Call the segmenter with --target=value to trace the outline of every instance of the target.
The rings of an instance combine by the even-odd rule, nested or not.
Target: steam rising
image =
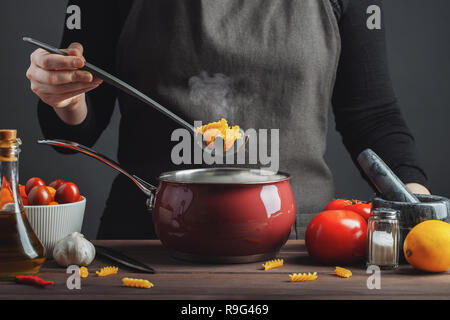
[[[194,76],[189,79],[190,95],[190,100],[196,104],[211,106],[215,108],[228,109],[229,105],[229,97],[232,90],[232,80],[223,74],[217,73],[210,77],[206,71],[202,71],[199,76]]]
[[[252,90],[248,90],[248,84],[241,79],[229,77],[221,73],[217,73],[210,76],[206,71],[202,71],[199,75],[194,76],[189,79],[190,99],[195,105],[202,106],[207,108],[207,114],[212,118],[203,120],[215,121],[223,117],[232,122],[243,119],[246,107],[250,105],[254,99],[255,95]]]

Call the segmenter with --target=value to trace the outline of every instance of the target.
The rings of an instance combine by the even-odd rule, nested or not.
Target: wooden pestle
[[[383,199],[390,201],[413,203],[421,203],[418,199],[405,185],[392,171],[387,165],[375,152],[370,149],[367,149],[358,156],[357,160],[359,164],[376,189],[377,189]]]

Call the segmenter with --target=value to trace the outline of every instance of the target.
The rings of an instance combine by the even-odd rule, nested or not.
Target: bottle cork
[[[17,130],[13,129],[0,129],[0,141],[15,141],[17,137]]]
[[[0,129],[0,161],[17,161],[17,153],[16,149],[18,145],[17,142],[17,130],[13,129]]]

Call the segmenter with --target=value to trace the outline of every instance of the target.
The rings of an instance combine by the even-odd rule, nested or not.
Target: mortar
[[[403,202],[387,200],[380,197],[375,197],[372,201],[372,205],[373,209],[382,208],[388,208],[398,210],[399,214],[398,215],[401,234],[400,248],[402,249],[404,240],[411,229],[418,224],[427,220],[441,220],[446,222],[450,222],[450,200],[444,197],[433,195],[420,195],[416,194],[416,196],[420,202],[418,203]]]

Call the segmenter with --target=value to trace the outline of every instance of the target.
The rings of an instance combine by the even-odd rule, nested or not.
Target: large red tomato
[[[341,210],[328,210],[317,215],[309,224],[306,231],[305,240],[309,255],[322,262],[329,263],[351,263],[358,262],[364,259],[366,255],[367,227],[367,223],[363,217],[353,211]]]

